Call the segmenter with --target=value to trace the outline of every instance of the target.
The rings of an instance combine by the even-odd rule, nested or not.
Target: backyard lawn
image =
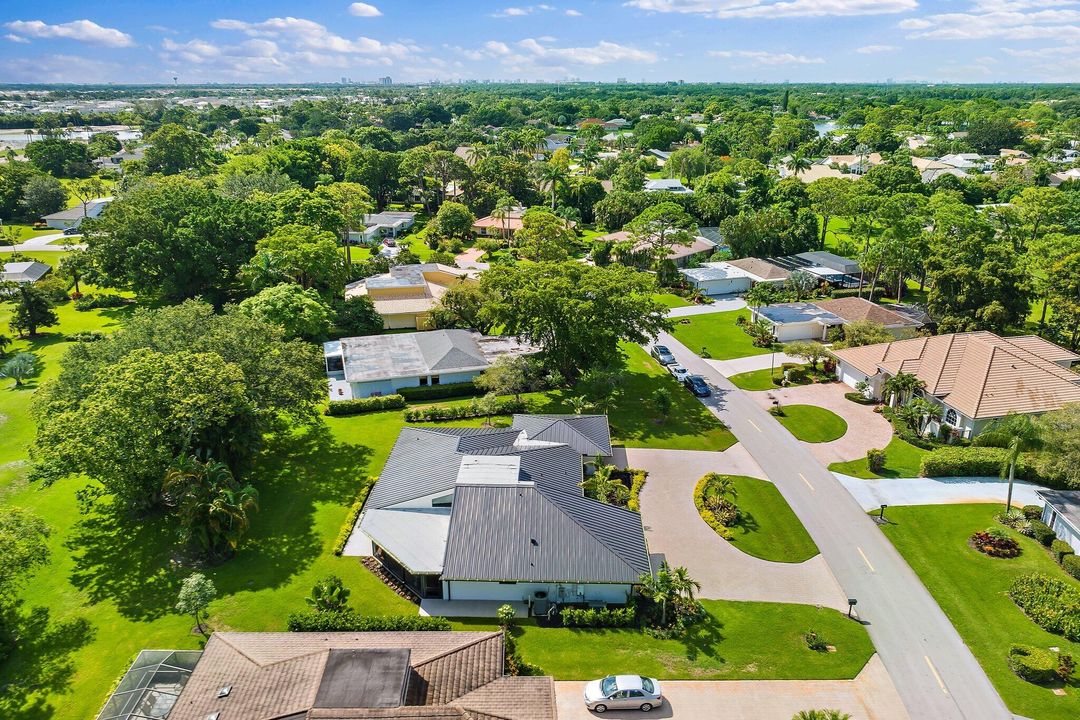
[[[828,470],[863,479],[890,478],[911,478],[918,477],[920,473],[921,461],[928,451],[922,449],[894,436],[886,447],[886,459],[885,466],[878,474],[870,471],[865,457],[845,462],[830,463]]]
[[[724,360],[770,353],[771,349],[755,347],[752,343],[752,338],[734,321],[740,316],[749,319],[750,313],[748,308],[734,311],[707,314],[678,319],[672,334],[693,352],[700,353],[704,350],[702,356],[719,360]]]
[[[732,528],[733,534],[732,541],[735,547],[746,553],[762,559],[777,562],[800,563],[819,554],[819,550],[796,515],[773,483],[765,480],[743,476],[732,476],[737,492],[735,501],[743,514],[739,524]]]
[[[838,415],[824,408],[808,405],[783,405],[783,415],[775,418],[799,440],[812,443],[830,442],[843,436],[847,431],[847,423]]]
[[[1057,696],[1049,689],[1025,682],[1011,672],[1006,663],[1006,654],[1011,644],[1018,643],[1048,648],[1055,646],[1080,659],[1080,643],[1072,643],[1059,636],[1044,631],[1027,618],[1007,596],[1006,592],[1017,575],[1037,571],[1080,585],[1065,574],[1035,540],[1010,533],[1019,539],[1023,553],[1014,559],[991,558],[970,548],[966,541],[973,532],[995,525],[993,516],[1001,507],[995,504],[958,505],[893,507],[889,509],[890,523],[882,529],[930,591],[974,654],[1013,713],[1042,720],[1070,720],[1080,717],[1080,679],[1074,674],[1064,696]]]
[[[693,627],[684,639],[656,640],[636,629],[587,630],[562,628],[540,628],[527,621],[518,630],[517,646],[525,659],[559,680],[584,680],[615,673],[643,674],[664,679],[716,680],[725,679],[846,679],[855,677],[874,652],[865,629],[835,610],[795,604],[704,600],[703,604],[708,614],[704,621]],[[802,635],[812,628],[838,649],[835,653],[813,651],[807,647]],[[463,620],[456,623],[461,629],[493,627],[482,621]]]

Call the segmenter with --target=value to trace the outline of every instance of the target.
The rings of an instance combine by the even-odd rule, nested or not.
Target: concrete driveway
[[[1003,506],[1007,496],[1008,483],[997,478],[975,477],[921,478],[887,478],[868,480],[835,473],[834,474],[865,510],[878,509],[882,503],[892,506],[970,503],[999,503]],[[1030,483],[1017,481],[1014,485],[1013,505],[1042,504],[1034,492],[1042,487]]]
[[[872,406],[862,405],[847,400],[843,395],[851,389],[843,383],[820,383],[746,393],[763,408],[768,409],[772,404],[770,396],[779,399],[783,405],[814,405],[834,412],[846,421],[848,428],[844,436],[834,441],[826,443],[806,443],[808,448],[818,461],[824,465],[866,457],[866,451],[872,448],[885,448],[893,436],[891,424],[881,415],[874,412]]]
[[[778,371],[782,364],[787,362],[804,363],[802,359],[786,355],[782,352],[757,355],[726,360],[704,359],[704,361],[716,369],[726,377],[741,373],[772,368]]]
[[[556,703],[559,720],[593,720],[603,718],[642,720],[656,718],[672,718],[679,720],[790,720],[795,713],[809,709],[839,709],[850,714],[853,720],[908,720],[908,715],[880,659],[875,654],[854,680],[822,681],[662,681],[662,688],[667,701],[663,706],[646,714],[639,711],[610,711],[601,715],[590,712],[585,708],[582,698],[584,682],[556,681]]]
[[[668,450],[629,448],[625,450],[625,461],[632,467],[649,470],[649,476],[641,496],[641,512],[650,551],[664,554],[671,565],[685,567],[702,586],[699,596],[709,599],[765,601],[809,604],[847,610],[846,598],[824,559],[819,555],[802,563],[782,563],[766,561],[747,554],[720,537],[701,518],[693,502],[693,488],[702,475],[712,471],[766,478],[759,466],[740,444],[721,453],[702,451]]]

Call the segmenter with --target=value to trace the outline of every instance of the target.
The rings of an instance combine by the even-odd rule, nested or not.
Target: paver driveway
[[[721,452],[629,448],[624,451],[628,466],[649,470],[649,476],[641,496],[642,516],[650,551],[664,554],[671,565],[685,567],[702,586],[699,596],[710,599],[768,601],[818,605],[847,610],[846,598],[824,559],[819,555],[802,563],[781,563],[767,561],[748,555],[720,537],[701,519],[693,502],[693,488],[702,475],[711,471],[765,478],[759,466],[739,444]]]
[[[661,681],[667,703],[647,714],[636,711],[610,711],[598,716],[585,708],[582,698],[584,682],[555,682],[558,716],[560,720],[583,720],[597,718],[613,718],[617,720],[651,720],[655,718],[672,718],[680,720],[789,720],[798,711],[817,708],[839,709],[850,714],[853,720],[908,720],[908,715],[879,657],[875,654],[854,680],[840,681]]]

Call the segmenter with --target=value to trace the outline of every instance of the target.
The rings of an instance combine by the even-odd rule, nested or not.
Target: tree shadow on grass
[[[724,625],[719,619],[710,613],[706,613],[700,621],[688,627],[684,634],[679,640],[685,646],[687,659],[692,662],[696,661],[702,656],[721,663],[726,662],[722,656],[718,654],[718,646],[724,641],[725,637],[722,632]]]
[[[0,717],[15,720],[46,720],[54,716],[56,708],[48,702],[48,696],[63,694],[69,691],[75,671],[72,654],[92,641],[96,631],[85,618],[75,618],[59,621],[52,621],[48,608],[37,607],[17,620],[19,640],[17,649],[0,669]]]

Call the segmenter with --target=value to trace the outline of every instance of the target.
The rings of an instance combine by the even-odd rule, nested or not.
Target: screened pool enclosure
[[[98,716],[96,720],[161,720],[166,718],[184,687],[201,655],[201,651],[143,650],[125,674]]]

